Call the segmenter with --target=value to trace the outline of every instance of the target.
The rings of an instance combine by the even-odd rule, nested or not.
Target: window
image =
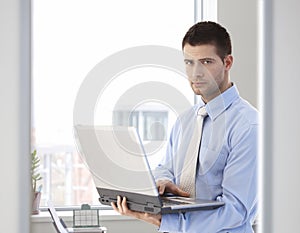
[[[143,112],[144,121],[143,119],[144,124],[143,133],[143,139],[144,141],[148,140],[153,141],[162,141],[167,139],[165,129],[167,129],[168,112],[152,111],[145,111],[146,112]]]
[[[140,135],[143,135],[142,140],[145,141],[162,141],[166,140],[166,135],[165,131],[168,127],[167,123],[168,121],[168,111],[162,111],[156,110],[158,111],[135,111],[131,112],[127,111],[120,111],[114,112],[113,116],[113,120],[112,124],[122,126],[132,126],[138,129]]]
[[[148,1],[132,0],[101,1],[95,0],[32,0],[32,7],[32,86],[32,148],[36,148],[42,162],[42,199],[41,205],[45,205],[47,200],[51,199],[57,205],[81,205],[82,203],[99,204],[96,191],[90,175],[76,149],[73,136],[74,108],[78,94],[83,84],[87,80],[93,69],[103,62],[122,51],[126,50],[130,51],[138,46],[142,48],[153,45],[180,51],[182,38],[185,32],[194,22],[194,11],[195,1],[167,0],[163,1],[157,0]],[[193,104],[194,96],[184,75],[171,68],[158,64],[141,64],[125,68],[111,77],[102,92],[98,94],[96,103],[94,107],[94,124],[107,124],[130,125],[138,129],[144,143],[156,141],[159,146],[157,150],[151,153],[150,164],[154,167],[163,155],[168,135],[179,112],[172,104],[175,102],[180,104],[180,99],[184,99],[182,109],[186,108],[186,103]],[[139,87],[134,97],[150,94],[143,99],[136,100],[135,105],[128,106],[123,97],[131,91]],[[156,89],[157,85],[166,89],[162,96],[155,99],[150,98],[152,93],[162,93]],[[130,56],[122,61],[110,64],[112,70],[118,70],[119,66],[132,58]],[[180,92],[182,95],[171,101],[161,99],[172,95]],[[99,80],[106,79],[106,75],[99,76]],[[161,55],[157,53],[157,60],[161,60]],[[139,57],[133,57],[138,62]]]

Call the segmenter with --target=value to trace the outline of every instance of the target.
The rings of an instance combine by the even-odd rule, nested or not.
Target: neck
[[[201,96],[202,100],[205,104],[207,103],[227,90],[228,89],[233,86],[233,83],[229,81],[229,82],[220,87],[219,91],[220,89],[220,91],[214,94],[215,95],[208,96],[204,97],[206,96]]]

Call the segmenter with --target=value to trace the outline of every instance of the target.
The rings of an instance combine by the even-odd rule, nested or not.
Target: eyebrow
[[[207,57],[205,58],[197,59],[200,61],[210,60],[211,61],[216,61],[214,60],[216,59]]]
[[[201,61],[210,60],[211,61],[215,61],[215,59],[214,58],[204,57],[206,58],[195,59],[189,58],[185,58],[184,61],[196,61],[194,60]]]

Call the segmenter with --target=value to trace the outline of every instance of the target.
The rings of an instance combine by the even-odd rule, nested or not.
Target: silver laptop
[[[151,172],[143,145],[136,129],[132,127],[110,126],[75,126],[75,138],[79,152],[91,173],[99,195],[99,200],[102,204],[107,205],[117,201],[117,196],[126,197],[127,199],[128,208],[135,211],[146,212],[154,214],[161,213],[161,214],[191,211],[198,210],[209,210],[221,207],[225,204],[219,201],[196,199],[173,196],[160,196],[157,189],[154,178]]]

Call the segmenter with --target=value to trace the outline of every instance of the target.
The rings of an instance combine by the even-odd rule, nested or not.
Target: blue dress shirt
[[[258,113],[249,103],[240,97],[237,89],[234,85],[206,104],[206,108],[208,115],[204,121],[201,145],[200,147],[196,178],[196,197],[204,199],[217,200],[225,202],[223,207],[213,210],[197,211],[175,214],[167,214],[163,215],[159,231],[168,232],[208,233],[231,232],[247,233],[252,232],[252,225],[257,212],[257,172],[258,150],[257,146],[258,128]],[[180,177],[185,155],[194,127],[197,110],[205,104],[201,102],[178,118],[172,130],[168,144],[167,151],[165,156],[154,172],[155,180],[167,179],[178,185],[180,184]]]

